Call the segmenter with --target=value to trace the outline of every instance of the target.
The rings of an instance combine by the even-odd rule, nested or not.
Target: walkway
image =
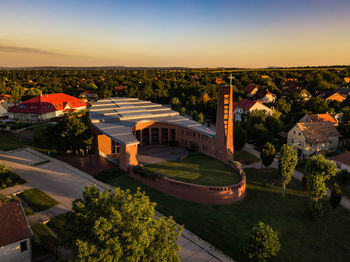
[[[188,151],[183,148],[179,147],[172,147],[165,145],[149,145],[147,146],[143,146],[139,148],[138,156],[137,157],[140,164],[146,165],[153,164],[161,162],[175,161],[187,156],[188,152]]]
[[[250,144],[246,144],[243,149],[243,150],[247,151],[257,157],[260,158],[260,152],[254,149],[254,146]],[[246,168],[256,168],[258,169],[262,168],[262,164],[261,161],[248,165],[244,165],[241,167]],[[343,196],[340,204],[346,208],[350,210],[350,201],[347,197]],[[294,172],[293,177],[301,181],[304,175],[304,174],[296,170],[294,170]],[[272,163],[270,167],[278,169],[278,160],[276,157],[273,163]],[[327,195],[325,196],[330,197],[331,193],[329,189],[327,189]]]
[[[32,219],[34,223],[40,221],[47,219],[59,214],[72,210],[72,201],[77,198],[81,198],[86,186],[96,184],[100,190],[112,189],[112,187],[97,180],[80,170],[73,167],[68,164],[40,153],[32,149],[28,148],[5,152],[0,152],[0,162],[4,164],[29,182],[19,187],[14,187],[13,191],[21,190],[32,187],[38,188],[57,200],[60,204],[55,207],[42,212]],[[181,261],[187,262],[206,261],[214,262],[223,261],[234,261],[206,242],[190,232],[185,230],[180,238],[179,243],[182,248],[180,254]],[[44,163],[43,159],[50,161]],[[11,189],[7,189],[7,192],[11,192]]]

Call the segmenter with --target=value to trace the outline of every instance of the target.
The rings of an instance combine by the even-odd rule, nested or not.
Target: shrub
[[[271,165],[274,160],[276,153],[276,151],[274,145],[269,142],[267,142],[264,146],[261,152],[260,157],[264,166],[267,167]]]
[[[259,223],[254,226],[250,234],[247,244],[247,252],[250,259],[256,259],[261,261],[265,261],[271,257],[276,256],[280,249],[280,243],[278,237],[278,233],[274,232],[274,230],[269,226],[260,221]]]
[[[331,205],[333,208],[334,209],[338,207],[341,201],[342,197],[342,193],[337,183],[334,183],[331,193],[330,200]]]

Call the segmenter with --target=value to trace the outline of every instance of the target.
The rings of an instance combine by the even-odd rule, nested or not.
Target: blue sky
[[[204,1],[86,1],[0,0],[0,66],[74,65],[79,66],[115,65],[134,66],[189,66],[196,67],[237,66],[247,67],[349,64],[350,60],[350,14],[350,1],[336,0],[257,1]]]

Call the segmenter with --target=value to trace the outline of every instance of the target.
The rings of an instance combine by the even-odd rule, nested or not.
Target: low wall
[[[147,178],[140,175],[134,172],[133,168],[130,168],[129,176],[130,176],[146,185],[156,189],[166,194],[173,196],[177,198],[186,200],[188,201],[206,204],[212,204],[216,205],[223,204],[231,204],[240,200],[244,197],[245,193],[246,183],[246,175],[242,168],[238,169],[234,167],[242,177],[241,181],[237,184],[228,186],[207,186],[188,183],[168,178]]]

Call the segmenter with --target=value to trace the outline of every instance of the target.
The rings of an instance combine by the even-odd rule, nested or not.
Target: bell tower
[[[233,144],[233,101],[232,74],[230,80],[230,86],[221,86],[219,91],[218,98],[217,108],[216,127],[216,139],[215,144],[216,154],[216,158],[224,162],[228,162],[233,160],[234,149]]]

